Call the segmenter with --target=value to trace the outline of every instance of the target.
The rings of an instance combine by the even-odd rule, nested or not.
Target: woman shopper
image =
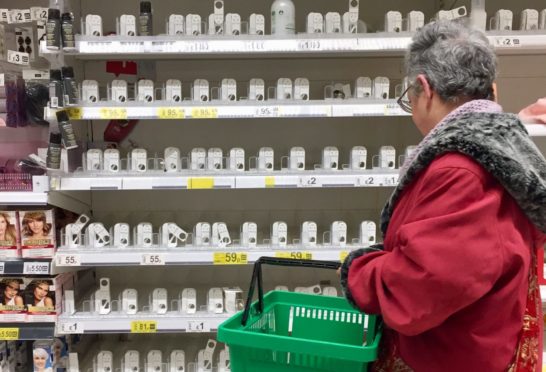
[[[536,253],[546,240],[546,161],[529,137],[517,116],[504,113],[495,100],[496,56],[486,37],[461,23],[440,21],[426,26],[414,36],[406,58],[409,87],[398,103],[412,115],[414,123],[425,137],[414,154],[403,166],[399,185],[383,211],[381,221],[385,244],[351,252],[341,268],[341,280],[348,300],[366,313],[383,315],[385,327],[379,358],[372,369],[377,372],[467,372],[540,371],[542,355],[542,311],[537,276]]]

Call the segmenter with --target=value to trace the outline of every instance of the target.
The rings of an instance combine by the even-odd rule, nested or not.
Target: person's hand
[[[336,272],[339,278],[340,276],[341,278],[341,268],[339,268]]]

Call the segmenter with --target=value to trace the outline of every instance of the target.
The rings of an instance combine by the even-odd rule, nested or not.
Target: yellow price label
[[[73,120],[81,120],[83,115],[83,110],[82,108],[74,107],[70,107],[72,108],[67,108],[66,110],[70,119]]]
[[[100,111],[100,118],[103,119],[127,119],[127,110],[124,108],[101,108]]]
[[[213,189],[214,187],[214,179],[212,178],[190,178],[188,181],[188,189]]]
[[[340,253],[340,261],[343,263],[349,254],[349,252],[345,251],[344,251]]]
[[[275,177],[269,176],[265,178],[265,187],[268,188],[274,188],[275,186]]]
[[[218,110],[217,108],[207,107],[204,107],[200,108],[193,108],[191,112],[192,118],[197,119],[214,119],[218,118]]]
[[[241,252],[215,252],[213,258],[213,265],[241,265],[248,264],[248,254]]]
[[[131,333],[156,333],[157,331],[157,321],[131,321]]]
[[[184,119],[185,117],[185,113],[183,109],[179,108],[172,108],[166,107],[164,108],[159,108],[157,112],[158,117],[161,119]]]
[[[13,340],[17,340],[21,337],[19,337],[20,333],[19,328],[0,328],[0,340],[4,341],[5,340],[9,341]]]
[[[276,252],[274,257],[281,258],[297,259],[302,260],[312,260],[314,255],[310,252],[292,251],[294,252]]]

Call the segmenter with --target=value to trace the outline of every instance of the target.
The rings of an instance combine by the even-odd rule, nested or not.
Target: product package
[[[27,322],[56,322],[55,291],[55,287],[52,279],[28,279],[24,279],[27,284],[24,293],[24,298],[27,309]]]
[[[21,250],[23,258],[52,258],[55,251],[55,225],[52,210],[37,210],[33,211],[21,211],[19,215],[21,239]]]
[[[17,212],[13,211],[0,211],[0,260],[16,259],[20,257],[19,244],[20,241],[19,226],[17,219]]]
[[[68,358],[69,360],[69,352],[68,339],[65,337],[57,337],[53,339],[52,352],[52,361],[54,366],[53,371],[58,372],[63,372],[67,370],[69,363]]]
[[[33,347],[33,372],[41,372],[54,371],[53,366],[53,346],[52,341],[39,340],[34,342]]]
[[[26,319],[26,310],[24,302],[23,293],[24,281],[20,278],[3,278],[0,282],[0,322],[24,322]]]

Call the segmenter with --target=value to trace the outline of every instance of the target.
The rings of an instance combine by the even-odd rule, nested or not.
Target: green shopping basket
[[[262,257],[255,264],[245,309],[221,324],[218,330],[218,340],[229,345],[232,372],[280,372],[284,371],[297,372],[366,372],[369,363],[377,359],[377,352],[381,334],[380,322],[377,316],[363,314],[354,308],[343,298],[319,296],[279,291],[270,292],[264,296],[262,283],[261,264],[336,269],[340,266],[339,262],[287,259]],[[251,303],[256,283],[258,287],[258,301]]]

